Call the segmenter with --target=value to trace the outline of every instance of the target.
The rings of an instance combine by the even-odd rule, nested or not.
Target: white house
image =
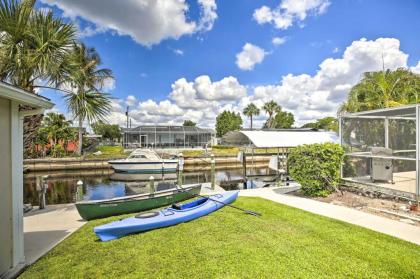
[[[17,271],[24,266],[25,262],[24,252],[23,219],[23,117],[41,113],[46,109],[52,108],[53,104],[47,99],[43,97],[20,89],[0,81],[0,220],[1,224],[0,229],[0,278],[12,276]]]

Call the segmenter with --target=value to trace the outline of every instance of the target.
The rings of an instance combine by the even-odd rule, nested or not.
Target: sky
[[[180,125],[187,119],[197,122],[199,126],[213,128],[217,114],[225,110],[241,112],[251,101],[261,108],[266,101],[274,100],[285,110],[294,113],[297,126],[325,116],[336,116],[338,107],[346,98],[349,90],[361,79],[363,72],[406,67],[420,74],[420,38],[417,33],[420,26],[420,0],[410,0],[223,0],[127,0],[123,1],[105,0],[41,0],[36,3],[38,9],[51,9],[57,15],[77,25],[79,39],[98,51],[104,63],[100,66],[112,69],[115,80],[107,83],[103,91],[113,94],[112,108],[107,118],[110,123],[124,125],[126,121],[125,110],[129,106],[132,125],[157,124]],[[55,110],[69,115],[59,92],[43,91],[56,105]],[[254,119],[254,127],[261,127],[267,116],[262,110],[260,115]],[[249,125],[249,120],[243,117],[245,128]]]

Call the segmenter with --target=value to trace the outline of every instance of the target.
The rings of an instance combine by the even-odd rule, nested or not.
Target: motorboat
[[[108,162],[116,172],[131,173],[159,173],[176,172],[178,164],[178,159],[174,158],[168,159],[164,159],[156,153],[156,151],[149,149],[136,149],[125,159],[114,160],[108,161]]]

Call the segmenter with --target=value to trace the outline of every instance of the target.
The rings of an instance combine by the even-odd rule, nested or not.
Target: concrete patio
[[[61,204],[59,205],[48,205],[47,208],[41,210],[35,209],[24,215],[24,251],[26,264],[32,264],[68,236],[87,222],[81,219],[74,204]]]

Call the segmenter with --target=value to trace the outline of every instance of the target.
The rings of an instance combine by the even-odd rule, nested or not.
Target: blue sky
[[[134,124],[148,124],[157,123],[180,124],[186,118],[199,122],[201,126],[213,127],[216,114],[225,109],[241,111],[246,104],[253,102],[260,106],[267,100],[274,99],[285,109],[294,113],[299,125],[316,118],[335,114],[338,106],[345,98],[348,90],[359,80],[362,72],[381,69],[383,55],[386,68],[407,67],[420,72],[420,43],[418,33],[420,22],[420,1],[412,0],[309,0],[305,1],[291,0],[262,1],[250,0],[193,0],[185,1],[155,0],[124,1],[40,0],[39,7],[52,9],[58,15],[78,25],[82,42],[97,49],[103,60],[103,66],[113,69],[115,84],[107,88],[115,98],[109,122],[123,124],[125,105],[130,104]],[[66,112],[58,93],[44,91],[56,104],[59,111]],[[262,113],[257,119],[257,126],[262,124],[266,116]]]

